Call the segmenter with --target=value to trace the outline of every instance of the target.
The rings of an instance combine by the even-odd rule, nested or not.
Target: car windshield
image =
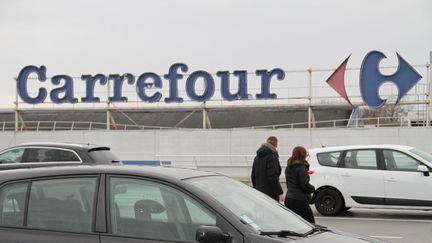
[[[303,234],[313,229],[313,226],[301,219],[282,205],[266,195],[243,183],[223,176],[210,176],[188,179],[192,184],[203,191],[222,204],[230,211],[237,216],[240,221],[253,229],[257,233],[273,231],[291,231]]]
[[[427,161],[431,163],[432,163],[432,155],[424,151],[414,148],[409,151],[421,157]]]

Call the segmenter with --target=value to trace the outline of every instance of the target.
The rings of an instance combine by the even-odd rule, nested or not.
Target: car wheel
[[[325,216],[333,216],[340,212],[344,207],[342,198],[337,191],[336,191],[332,189],[324,189],[321,191],[319,191],[315,198],[315,206],[318,212],[321,214]]]

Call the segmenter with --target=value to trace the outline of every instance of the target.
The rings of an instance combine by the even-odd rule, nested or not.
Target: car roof
[[[413,147],[404,145],[386,144],[379,144],[377,145],[356,145],[336,146],[325,147],[319,148],[315,148],[309,149],[309,153],[319,153],[323,152],[340,151],[344,150],[361,149],[393,149],[405,151],[413,149]]]
[[[85,143],[79,143],[59,142],[29,142],[25,143],[21,143],[21,144],[9,147],[7,149],[23,147],[36,147],[40,146],[47,147],[55,147],[60,148],[77,149],[88,150],[86,151],[97,149],[105,149],[110,150],[110,148],[106,146],[100,146],[95,144]]]
[[[143,176],[158,179],[163,179],[169,181],[176,181],[196,177],[210,176],[221,175],[216,173],[196,170],[192,169],[179,168],[169,167],[149,166],[119,165],[78,165],[76,166],[64,166],[50,167],[28,168],[23,168],[0,171],[0,183],[11,180],[17,180],[30,178],[60,176],[76,175],[95,174],[99,174],[103,173],[110,174],[117,174],[135,176]]]

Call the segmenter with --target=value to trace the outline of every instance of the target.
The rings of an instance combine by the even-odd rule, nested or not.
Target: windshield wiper
[[[291,236],[304,237],[305,235],[294,231],[286,230],[282,230],[280,231],[262,231],[261,230],[260,235],[269,235],[286,236]]]
[[[320,225],[314,225],[317,226],[308,231],[303,234],[305,236],[318,232],[322,232],[331,231],[328,228]]]
[[[330,231],[329,229],[323,226],[317,225],[315,225],[317,226],[308,231],[304,233],[300,233],[293,231],[288,230],[274,231],[262,231],[261,230],[260,235],[276,235],[280,237],[286,236],[290,236],[305,237],[312,234],[317,232],[321,232]]]

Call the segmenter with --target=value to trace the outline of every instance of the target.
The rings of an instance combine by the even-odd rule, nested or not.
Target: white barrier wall
[[[172,161],[173,166],[182,166],[217,171],[232,176],[248,176],[250,172],[250,167],[256,150],[265,140],[269,136],[273,135],[278,137],[279,141],[278,149],[281,156],[281,162],[283,166],[293,146],[302,145],[308,148],[326,146],[362,144],[400,144],[413,146],[428,152],[432,153],[431,139],[432,135],[432,128],[424,127],[410,127],[406,128],[375,128],[343,129],[279,129],[275,130],[261,129],[213,130],[151,130],[129,131],[83,131],[29,132],[0,132],[0,149],[20,143],[42,141],[92,143],[111,147],[113,152],[123,160],[157,160]]]

